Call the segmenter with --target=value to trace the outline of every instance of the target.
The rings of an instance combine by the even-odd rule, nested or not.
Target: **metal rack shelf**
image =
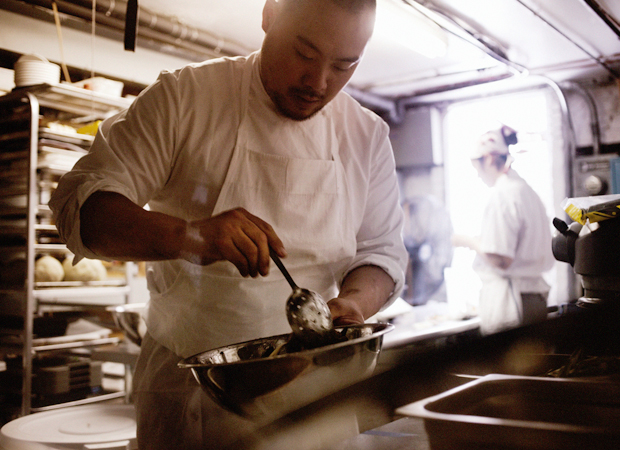
[[[126,108],[131,104],[131,100],[119,97],[112,96],[92,91],[61,83],[57,85],[42,85],[29,87],[28,91],[36,95],[38,101],[41,106],[74,114],[78,116],[83,116],[89,120],[101,119],[106,117],[112,113]]]
[[[18,329],[12,329],[0,338],[0,354],[18,355],[22,362],[11,370],[18,370],[21,375],[20,387],[10,397],[21,397],[21,404],[14,406],[19,415],[62,407],[124,397],[125,392],[106,393],[56,405],[33,408],[33,358],[42,353],[64,352],[74,349],[118,345],[120,338],[113,336],[72,340],[47,341],[43,344],[33,336],[34,317],[68,308],[79,313],[94,308],[127,303],[130,292],[131,263],[126,263],[124,276],[99,282],[36,282],[34,272],[36,257],[43,255],[57,256],[70,253],[60,239],[51,219],[51,211],[47,204],[59,177],[71,169],[76,160],[87,152],[95,137],[77,133],[76,129],[86,123],[105,118],[129,106],[132,100],[111,96],[63,84],[54,86],[44,85],[16,89],[0,98],[0,269],[3,274],[7,261],[22,261],[10,280],[0,277],[0,314],[11,323],[24,324]],[[53,122],[59,117],[72,121],[70,126]]]
[[[70,305],[74,306],[79,305],[83,306],[106,305],[116,305],[125,303],[125,299],[129,294],[131,288],[127,285],[122,286],[94,287],[68,287],[53,289],[38,289],[34,291],[34,296],[40,305]]]
[[[113,392],[107,392],[102,394],[98,394],[95,396],[73,401],[61,403],[53,405],[41,407],[35,407],[31,408],[31,413],[41,412],[59,409],[68,407],[75,406],[83,405],[124,398],[126,395],[126,391],[117,391]]]
[[[38,353],[50,351],[63,350],[74,349],[79,348],[100,346],[105,345],[116,344],[120,343],[121,339],[117,337],[108,337],[110,338],[105,338],[89,340],[78,342],[71,342],[54,344],[44,345],[37,346],[33,347],[33,351]]]

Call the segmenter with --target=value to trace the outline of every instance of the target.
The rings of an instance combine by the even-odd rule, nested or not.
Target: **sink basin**
[[[578,450],[586,449],[608,450],[620,448],[620,384],[615,382],[557,378],[534,377],[490,374],[435,396],[398,408],[396,414],[423,418],[432,450],[487,450],[491,449],[512,450]]]

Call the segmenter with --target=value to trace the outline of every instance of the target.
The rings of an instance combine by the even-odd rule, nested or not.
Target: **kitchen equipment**
[[[55,396],[59,398],[64,395],[68,398],[72,395],[85,397],[94,390],[101,388],[103,375],[102,361],[91,361],[86,358],[70,355],[50,356],[46,355],[34,360],[33,392],[41,397],[43,403],[46,396]]]
[[[130,303],[122,305],[107,307],[106,310],[112,314],[116,326],[124,331],[125,335],[130,341],[139,346],[140,346],[146,332],[146,324],[143,315],[146,310],[146,303]]]
[[[584,294],[577,303],[581,306],[590,306],[603,303],[613,303],[620,299],[620,239],[620,217],[601,221],[589,226],[581,226],[577,221],[568,225],[563,221],[557,218],[552,221],[559,233],[553,238],[552,247],[554,256],[557,260],[569,263],[573,267],[574,272],[582,276],[582,285],[584,289]]]
[[[286,312],[288,321],[296,337],[302,342],[307,344],[312,347],[320,345],[325,339],[333,328],[332,317],[329,308],[323,298],[317,293],[308,289],[303,289],[297,286],[276,253],[270,248],[270,256],[278,267],[293,290],[286,303]]]
[[[384,334],[394,329],[394,325],[382,323],[355,325],[334,329],[346,336],[346,341],[309,350],[287,353],[281,350],[275,356],[271,356],[275,349],[281,348],[291,338],[290,334],[279,335],[248,341],[206,351],[185,359],[179,363],[179,368],[189,368],[204,390],[220,405],[240,415],[259,420],[272,420],[362,380],[372,375],[378,359]]]
[[[603,450],[620,448],[620,386],[616,383],[584,381],[576,379],[529,377],[491,374],[437,395],[421,400],[397,409],[396,414],[423,418],[432,450],[475,450],[479,449],[524,450],[573,450],[588,448]]]
[[[4,425],[0,431],[0,450],[59,450],[68,449],[131,450],[137,449],[135,411],[133,405],[127,405],[101,404],[70,407],[27,415],[14,420]]]
[[[618,157],[617,153],[611,153],[607,154],[598,154],[587,156],[576,156],[572,165],[572,174],[573,196],[577,197],[594,196],[607,194],[611,193],[611,175],[610,162],[614,159]]]

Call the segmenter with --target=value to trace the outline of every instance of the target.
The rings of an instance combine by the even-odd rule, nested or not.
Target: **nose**
[[[325,92],[329,83],[330,73],[329,67],[326,64],[316,63],[315,64],[309,65],[302,79],[303,84],[317,93],[322,94]]]

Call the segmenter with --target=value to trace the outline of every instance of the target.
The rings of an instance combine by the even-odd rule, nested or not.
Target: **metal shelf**
[[[122,286],[106,287],[79,287],[51,289],[35,289],[33,294],[40,304],[55,305],[81,305],[85,306],[94,305],[118,304],[111,299],[114,297],[120,298],[129,295],[130,288],[127,284]]]
[[[33,352],[39,353],[49,351],[66,350],[71,349],[100,346],[120,343],[121,339],[117,337],[109,337],[107,338],[95,339],[91,340],[71,342],[36,346],[33,346]]]
[[[62,291],[67,288],[85,288],[99,289],[109,287],[113,287],[126,286],[128,280],[118,277],[120,278],[110,278],[100,281],[69,281],[47,282],[35,282],[35,288],[38,289],[51,291],[55,288],[60,288],[59,291]],[[75,291],[75,289],[70,290]]]
[[[38,311],[46,309],[55,311],[68,308],[78,311],[127,303],[130,293],[131,263],[127,263],[125,276],[100,282],[87,282],[34,283],[35,258],[42,254],[68,254],[69,250],[59,240],[56,228],[51,222],[51,211],[46,203],[54,189],[57,178],[71,169],[73,161],[86,154],[95,137],[73,132],[74,123],[85,123],[103,118],[129,107],[131,100],[107,95],[64,84],[54,86],[42,85],[16,89],[0,98],[0,173],[2,180],[0,184],[0,251],[25,258],[24,278],[0,285],[2,300],[2,313],[8,316],[19,315],[24,318],[23,328],[11,331],[18,339],[5,338],[0,344],[0,349],[20,355],[23,360],[20,369],[22,377],[21,390],[13,392],[21,398],[20,415],[34,412],[125,397],[125,391],[93,395],[86,399],[37,408],[33,408],[32,386],[33,356],[39,352],[60,352],[72,349],[96,348],[100,346],[117,345],[121,341],[117,336],[83,337],[74,341],[58,340],[50,342],[37,342],[33,335],[33,320]],[[52,123],[41,126],[41,115],[44,123],[49,119],[55,120],[58,115],[51,110],[63,112],[62,116],[72,121],[70,127],[58,126]]]
[[[46,231],[57,232],[57,229],[55,225],[49,224],[37,224],[33,227],[38,231]]]
[[[36,243],[38,244],[34,244],[34,249],[36,252],[40,252],[44,253],[49,252],[61,252],[68,253],[69,251],[65,245],[63,244],[42,244]]]
[[[45,143],[47,139],[79,146],[86,148],[90,147],[94,139],[94,136],[90,135],[76,133],[71,133],[46,127],[39,128],[39,137],[42,138],[42,143]]]
[[[125,109],[130,105],[132,101],[128,99],[108,95],[92,91],[61,83],[57,85],[44,85],[27,88],[36,95],[40,105],[86,117],[91,120],[106,118],[112,111]]]
[[[60,342],[51,344],[33,345],[31,350],[32,354],[54,351],[68,350],[103,346],[110,345],[118,345],[122,340],[118,337],[104,337],[106,338],[90,339],[79,341]],[[16,340],[6,340],[0,341],[0,345],[8,349],[13,350],[13,353],[18,355],[22,353],[21,348],[24,344]],[[16,333],[14,336],[18,336]]]
[[[118,392],[113,392],[101,394],[93,394],[93,396],[78,400],[62,403],[52,405],[48,406],[31,408],[31,412],[41,412],[59,409],[68,407],[72,406],[76,406],[83,405],[124,398],[126,395],[126,391],[116,391]]]

